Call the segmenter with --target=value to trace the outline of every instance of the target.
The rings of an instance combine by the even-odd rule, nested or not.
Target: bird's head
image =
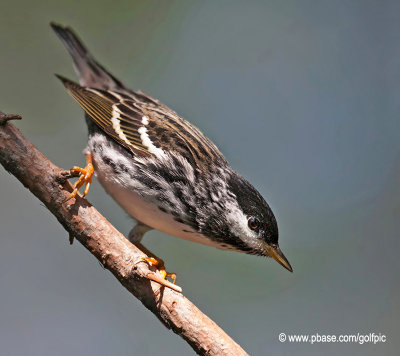
[[[228,182],[229,189],[235,196],[231,203],[226,207],[224,220],[228,222],[231,244],[241,251],[250,254],[271,257],[288,270],[293,272],[291,265],[282,252],[278,243],[279,236],[277,223],[274,215],[268,204],[256,189],[242,177],[236,174],[232,174]]]

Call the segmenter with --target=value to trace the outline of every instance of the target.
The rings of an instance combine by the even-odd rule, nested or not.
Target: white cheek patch
[[[257,238],[257,234],[253,231],[248,228],[248,223],[247,218],[235,203],[227,203],[227,218],[230,223],[232,233],[238,234],[243,237],[245,236],[249,238]]]
[[[231,201],[227,206],[227,213],[226,217],[230,223],[230,227],[232,234],[239,237],[246,245],[251,247],[254,250],[260,251],[264,251],[264,244],[265,244],[255,231],[250,230],[248,226],[248,221],[247,217],[238,206],[236,201]]]

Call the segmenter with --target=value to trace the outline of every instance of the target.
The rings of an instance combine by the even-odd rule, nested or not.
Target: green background
[[[73,26],[98,60],[132,87],[144,90],[173,108],[214,140],[235,169],[251,181],[271,204],[279,222],[281,247],[295,270],[291,275],[274,261],[197,245],[153,231],[144,240],[145,245],[165,259],[168,269],[178,273],[178,282],[184,293],[252,355],[345,355],[398,355],[400,319],[399,255],[400,199],[400,99],[400,2],[391,1],[20,1],[0,0],[0,110],[24,115],[16,124],[28,138],[55,163],[65,168],[83,164],[86,129],[82,113],[52,73],[60,73],[75,80],[70,58],[47,24],[52,20]],[[67,234],[48,211],[13,177],[0,168],[0,351],[1,355],[190,355],[190,346],[168,330],[115,280],[78,242],[70,248]],[[381,333],[387,336],[386,344],[303,344],[279,343],[278,334],[334,334]],[[123,234],[129,232],[133,221],[119,208],[95,180],[88,198]]]

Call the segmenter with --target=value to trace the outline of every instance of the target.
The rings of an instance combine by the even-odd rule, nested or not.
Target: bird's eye
[[[253,217],[249,217],[248,220],[248,227],[252,230],[256,231],[258,230],[260,226],[260,222],[257,218]]]

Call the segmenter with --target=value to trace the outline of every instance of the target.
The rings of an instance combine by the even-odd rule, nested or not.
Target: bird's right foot
[[[80,174],[78,179],[73,186],[74,190],[67,198],[64,202],[76,197],[80,188],[85,184],[85,188],[83,193],[83,197],[87,195],[91,184],[94,173],[94,168],[92,162],[92,154],[86,154],[86,164],[85,168],[81,168],[76,166],[71,169],[70,172],[72,174]]]

